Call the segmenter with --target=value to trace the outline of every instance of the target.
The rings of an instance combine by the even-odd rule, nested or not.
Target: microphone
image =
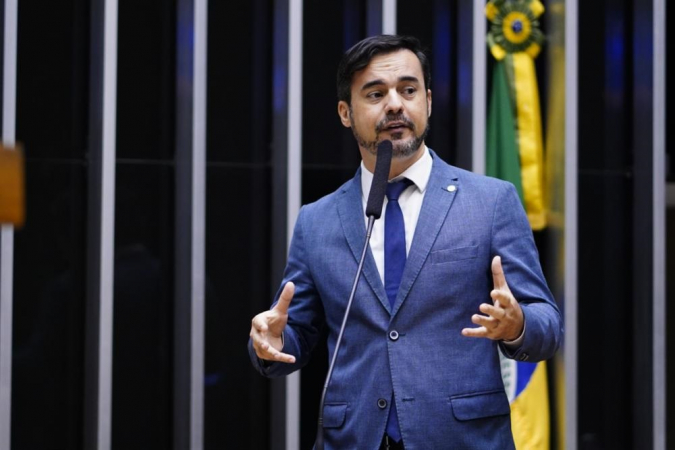
[[[390,170],[393,148],[391,141],[385,140],[378,145],[375,169],[370,191],[366,206],[365,214],[368,218],[365,242],[352,288],[336,343],[334,352],[329,366],[320,401],[316,442],[315,446],[317,450],[324,450],[323,433],[323,412],[326,393],[337,358],[340,346],[349,314],[363,266],[373,227],[374,221],[380,218]]]
[[[382,210],[384,197],[385,197],[390,168],[393,150],[393,146],[390,140],[385,140],[378,145],[376,164],[370,191],[366,207],[365,214],[368,218],[372,217],[376,220],[380,218]]]

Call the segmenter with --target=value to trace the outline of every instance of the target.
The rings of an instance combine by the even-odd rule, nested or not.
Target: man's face
[[[377,144],[385,140],[392,140],[394,158],[409,158],[421,148],[428,130],[428,118],[431,112],[431,91],[425,89],[422,67],[416,55],[409,50],[403,49],[394,52],[375,56],[366,68],[354,74],[351,87],[351,106],[341,100],[338,105],[338,110],[343,126],[351,127],[364,159],[377,153]]]

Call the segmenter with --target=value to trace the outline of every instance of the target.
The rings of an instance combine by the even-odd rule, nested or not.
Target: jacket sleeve
[[[514,186],[509,183],[504,183],[501,188],[495,205],[492,229],[491,256],[501,256],[505,276],[508,286],[521,307],[524,315],[526,325],[522,345],[516,349],[508,348],[501,342],[500,347],[507,357],[521,361],[541,361],[552,357],[561,344],[564,335],[561,315],[544,277],[541,267],[538,253],[526,215]]]
[[[249,356],[254,367],[263,375],[269,377],[278,377],[287,375],[303,367],[309,360],[310,355],[317,342],[325,320],[323,306],[315,285],[311,272],[306,245],[305,232],[307,217],[307,205],[301,209],[295,226],[287,263],[281,285],[275,296],[273,306],[278,300],[284,285],[291,280],[295,285],[295,292],[288,311],[288,321],[284,334],[284,346],[282,352],[296,356],[296,362],[292,364],[277,362],[263,361],[258,358],[253,348],[251,338],[248,343]]]

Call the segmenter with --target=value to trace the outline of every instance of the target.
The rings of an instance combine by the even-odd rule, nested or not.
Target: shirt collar
[[[421,193],[425,192],[431,173],[433,160],[426,145],[422,157],[397,177],[389,181],[398,181],[404,178],[410,179]],[[373,174],[367,169],[362,160],[361,165],[361,185],[364,200],[368,198],[373,178]]]

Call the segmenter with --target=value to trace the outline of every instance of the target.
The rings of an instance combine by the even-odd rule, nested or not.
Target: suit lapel
[[[366,237],[366,230],[362,199],[361,178],[361,169],[359,169],[353,179],[349,183],[345,184],[337,200],[338,213],[342,227],[350,249],[357,263],[360,260]],[[363,267],[363,275],[377,297],[386,310],[390,312],[390,306],[369,245]]]
[[[410,290],[427,258],[432,247],[438,235],[455,198],[459,190],[459,182],[457,176],[451,172],[451,168],[432,152],[433,164],[431,174],[416,227],[415,232],[402,278],[393,313],[395,315],[408,295]]]

